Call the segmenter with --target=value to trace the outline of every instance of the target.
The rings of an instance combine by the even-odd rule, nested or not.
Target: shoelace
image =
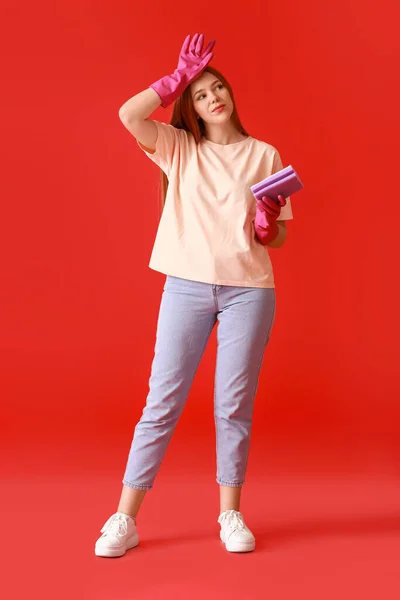
[[[113,514],[107,521],[101,530],[101,533],[105,533],[108,535],[112,535],[121,536],[127,534],[127,519],[124,515],[120,514]]]
[[[245,527],[243,517],[241,513],[233,510],[229,510],[222,514],[218,519],[218,521],[224,528],[227,527],[230,532],[237,530],[245,530]]]

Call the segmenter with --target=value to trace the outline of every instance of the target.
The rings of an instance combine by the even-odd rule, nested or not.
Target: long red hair
[[[170,124],[179,129],[183,129],[191,133],[194,137],[196,144],[200,141],[201,137],[205,135],[205,126],[202,119],[198,119],[194,107],[189,85],[184,91],[181,96],[176,99],[173,109]],[[203,70],[212,74],[222,82],[229,92],[233,103],[233,111],[231,117],[231,121],[239,132],[247,136],[249,135],[241,123],[237,110],[232,88],[226,78],[216,69],[210,66],[208,66]],[[161,197],[160,210],[162,214],[165,203],[165,199],[168,186],[168,178],[164,172],[160,169],[160,195]]]

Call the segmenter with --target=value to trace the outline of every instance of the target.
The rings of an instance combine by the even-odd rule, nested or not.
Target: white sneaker
[[[103,535],[96,541],[95,548],[95,555],[105,557],[118,557],[124,555],[128,549],[132,548],[138,545],[139,539],[136,529],[135,520],[128,515],[118,511],[109,518],[101,530]]]
[[[218,521],[221,526],[220,537],[227,550],[231,552],[246,552],[253,551],[255,547],[255,537],[245,524],[241,513],[234,510],[226,510],[219,516]]]

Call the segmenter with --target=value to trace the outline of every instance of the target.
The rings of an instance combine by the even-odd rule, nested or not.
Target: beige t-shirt
[[[159,224],[149,266],[153,270],[181,278],[210,284],[267,288],[275,287],[273,270],[267,247],[262,245],[255,236],[254,222],[256,211],[256,201],[249,187],[283,168],[279,154],[273,146],[250,136],[237,143],[221,145],[202,138],[197,145],[191,133],[162,122],[155,121],[158,131],[155,153],[150,153],[138,142],[139,146],[151,160],[165,172],[169,181],[165,204]],[[290,197],[281,211],[279,220],[293,219]]]

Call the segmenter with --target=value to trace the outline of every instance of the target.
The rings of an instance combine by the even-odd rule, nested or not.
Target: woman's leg
[[[229,510],[233,510],[240,511],[240,503],[242,486],[229,486],[219,485],[220,495],[220,513]]]
[[[230,490],[226,488],[241,488],[244,482],[248,459],[254,400],[258,384],[258,379],[265,349],[269,339],[275,316],[276,305],[275,290],[271,288],[245,288],[218,286],[217,295],[218,305],[217,352],[214,407],[215,415],[217,458],[217,481],[220,487],[221,512],[231,509],[239,511],[240,501],[240,490]]]
[[[136,515],[146,491],[151,489],[171,437],[185,404],[196,371],[212,330],[216,322],[216,312],[210,285],[173,277],[167,277],[161,302],[158,322],[154,357],[149,384],[150,389],[141,419],[136,426],[123,480],[124,486],[120,500],[121,511]]]
[[[122,491],[117,511],[124,513],[136,519],[141,505],[148,490],[140,490],[124,485]]]

